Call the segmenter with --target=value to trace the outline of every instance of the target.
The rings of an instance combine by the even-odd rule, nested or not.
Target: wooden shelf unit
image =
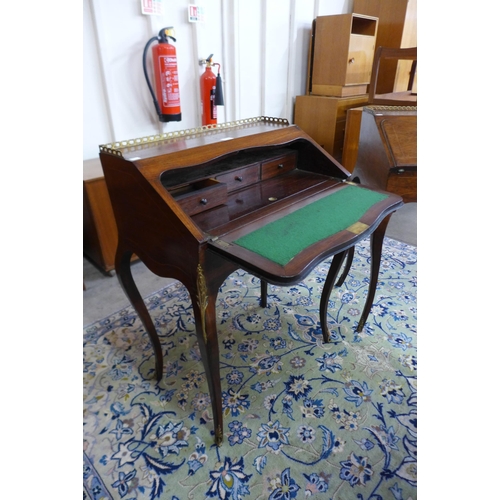
[[[378,21],[376,17],[353,13],[347,14],[324,16],[318,16],[313,24],[313,44],[310,61],[312,65],[310,72],[311,76],[311,94],[342,97],[366,94],[370,79],[378,26]]]

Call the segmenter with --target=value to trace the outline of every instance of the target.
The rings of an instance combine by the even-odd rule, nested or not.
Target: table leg
[[[371,236],[371,266],[370,281],[367,298],[356,331],[361,332],[366,322],[368,316],[372,307],[377,285],[380,267],[383,243],[386,229],[392,213],[385,217]]]
[[[195,320],[198,342],[207,380],[211,401],[214,424],[215,442],[218,447],[221,443],[223,438],[222,400],[219,357],[219,348],[217,335],[216,304],[217,294],[204,296],[200,295],[198,290],[198,296],[192,296],[193,309]]]
[[[346,253],[345,264],[343,272],[341,276],[335,285],[337,287],[341,287],[344,282],[347,277],[347,276],[352,264],[355,251],[355,246],[352,246],[352,247],[348,249]]]
[[[223,441],[223,425],[222,396],[220,370],[219,349],[217,330],[218,325],[216,311],[217,297],[220,288],[228,276],[236,270],[239,266],[212,252],[206,252],[196,269],[196,286],[188,287],[192,300],[197,336],[210,394],[214,423],[215,443],[218,447]]]
[[[347,251],[345,251],[338,254],[334,255],[322,292],[320,304],[320,322],[322,330],[324,343],[328,343],[330,339],[329,331],[327,321],[327,311],[328,301],[336,278]]]
[[[260,303],[261,307],[267,307],[267,293],[268,285],[266,281],[262,278],[261,279],[261,294]]]
[[[140,293],[139,292],[133,278],[131,271],[131,259],[133,252],[123,249],[118,246],[115,259],[115,269],[118,280],[124,292],[136,311],[148,334],[153,347],[155,358],[155,370],[156,378],[159,382],[163,375],[163,355],[159,338],[155,327]]]

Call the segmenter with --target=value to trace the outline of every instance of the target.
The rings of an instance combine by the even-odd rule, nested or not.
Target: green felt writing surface
[[[288,263],[294,256],[309,246],[321,240],[344,230],[359,220],[367,211],[370,207],[388,197],[387,196],[358,186],[349,185],[344,188],[293,212],[250,233],[232,242],[281,265]]]

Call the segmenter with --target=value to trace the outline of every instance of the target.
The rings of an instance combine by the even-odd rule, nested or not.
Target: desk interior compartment
[[[214,179],[210,178],[198,181],[171,189],[168,191],[188,215],[193,215],[210,209],[217,206],[227,203],[227,185]]]

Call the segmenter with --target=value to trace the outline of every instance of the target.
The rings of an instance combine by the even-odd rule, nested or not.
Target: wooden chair
[[[375,52],[369,88],[368,103],[376,105],[403,106],[417,106],[417,96],[414,88],[417,63],[417,47],[407,48],[393,48],[380,46]],[[380,73],[381,66],[385,60],[409,60],[413,61],[410,69],[407,90],[403,91],[386,93],[377,93],[377,83]]]

